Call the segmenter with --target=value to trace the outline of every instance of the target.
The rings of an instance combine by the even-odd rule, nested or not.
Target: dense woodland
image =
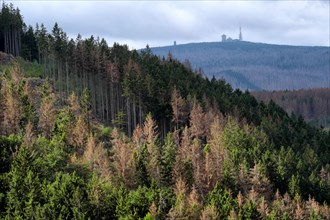
[[[166,56],[169,52],[175,58],[183,62],[189,61],[192,68],[197,69],[202,68],[205,75],[209,77],[215,76],[217,79],[224,78],[232,87],[236,89],[255,91],[262,90],[293,90],[315,88],[330,88],[330,51],[328,47],[295,46],[279,45],[275,45],[242,41],[233,41],[231,42],[219,42],[197,43],[185,44],[173,46],[159,47],[151,48],[153,53],[162,56]]]
[[[17,56],[21,54],[21,38],[23,23],[22,17],[18,8],[14,8],[13,4],[8,5],[4,3],[3,2],[2,7],[0,14],[0,51],[4,51],[4,52],[12,54],[15,56]]]
[[[26,78],[26,68],[19,64],[20,58],[15,58],[1,72],[0,113],[0,218],[63,219],[240,219],[328,219],[330,215],[330,133],[308,125],[302,117],[290,116],[272,101],[267,104],[258,101],[248,93],[235,90],[223,80],[204,78],[200,71],[194,72],[170,56],[161,58],[153,54],[148,47],[142,51],[130,51],[127,46],[116,44],[109,47],[105,41],[94,37],[70,39],[57,23],[49,33],[43,25],[22,30],[22,44],[31,49],[20,55],[26,59],[34,61],[31,65],[40,66],[41,78]]]
[[[267,103],[272,100],[277,104],[283,108],[289,114],[293,113],[296,115],[300,115],[308,122],[316,126],[330,127],[330,88],[320,88],[318,89],[314,89],[291,91],[272,91],[252,92],[253,96],[258,100]]]

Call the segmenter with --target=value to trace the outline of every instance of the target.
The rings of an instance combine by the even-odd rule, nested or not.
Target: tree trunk
[[[127,133],[130,138],[131,136],[131,112],[130,99],[128,98],[126,98],[126,104],[127,120]]]

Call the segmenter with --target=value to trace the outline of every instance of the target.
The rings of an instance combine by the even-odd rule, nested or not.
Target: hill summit
[[[313,46],[299,46],[277,45],[239,41],[234,41],[212,42],[192,43],[186,44],[151,48],[152,52],[157,55],[166,57],[169,53],[175,58],[183,62],[190,61],[192,69],[197,69],[201,68],[206,76],[210,78],[214,76],[218,79],[223,78],[235,88],[253,90],[253,91],[262,90],[293,90],[311,88],[329,87],[330,65],[329,67],[330,60],[329,47]]]

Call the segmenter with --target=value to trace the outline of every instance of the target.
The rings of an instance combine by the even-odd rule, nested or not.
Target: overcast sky
[[[234,38],[238,38],[240,25],[242,28],[243,40],[255,42],[295,45],[330,46],[330,7],[329,0],[320,0],[294,1],[284,0],[262,1],[159,1],[54,1],[31,1],[27,0],[21,1],[4,0],[8,3],[12,2],[15,6],[19,7],[24,18],[25,23],[34,27],[36,23],[43,23],[50,32],[56,21],[70,37],[76,38],[79,32],[84,38],[92,35],[107,39],[109,46],[115,42],[126,44],[131,48],[138,49],[143,48],[148,44],[152,47],[170,45],[175,41],[179,44],[194,42],[209,42],[220,41],[222,33]]]

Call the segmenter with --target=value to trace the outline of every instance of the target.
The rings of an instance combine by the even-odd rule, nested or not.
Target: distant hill
[[[235,88],[254,90],[293,90],[311,88],[325,88],[330,87],[329,83],[330,71],[330,47],[324,47],[275,45],[242,41],[233,41],[231,42],[223,42],[193,43],[180,45],[151,48],[152,52],[157,55],[167,57],[170,52],[174,58],[183,62],[189,60],[193,69],[197,69],[201,68],[206,76],[210,77],[223,78]]]

